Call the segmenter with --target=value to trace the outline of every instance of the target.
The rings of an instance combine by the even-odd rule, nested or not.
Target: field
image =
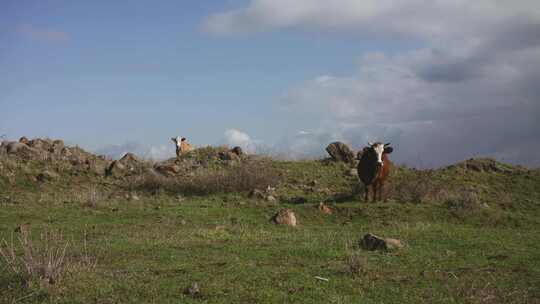
[[[396,166],[387,185],[387,202],[362,202],[363,191],[350,167],[344,163],[322,160],[289,162],[260,158],[210,162],[205,150],[185,162],[201,165],[195,175],[175,176],[136,174],[118,177],[101,175],[56,160],[23,158],[0,153],[0,238],[4,255],[0,260],[0,302],[5,303],[540,303],[540,172],[484,159],[472,160],[437,170],[417,170]],[[367,233],[399,239],[404,245],[402,249],[369,251],[359,247],[359,240]],[[271,223],[272,216],[283,207],[293,210],[298,221],[296,228]],[[40,269],[39,256],[59,263],[51,273]],[[323,214],[318,207],[321,200],[332,210],[332,214]],[[200,290],[187,291],[195,282]],[[27,271],[28,263],[35,271]],[[27,256],[33,255],[33,265]]]

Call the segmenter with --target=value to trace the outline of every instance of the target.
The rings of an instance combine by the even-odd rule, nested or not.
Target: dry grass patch
[[[62,233],[53,230],[45,229],[41,232],[39,243],[34,243],[29,237],[29,233],[27,229],[19,229],[18,242],[14,242],[13,234],[10,243],[4,239],[0,248],[0,253],[9,270],[23,280],[26,286],[30,286],[36,283],[42,287],[46,287],[56,284],[62,277],[66,263],[65,257],[68,246],[68,242],[64,241]]]
[[[167,177],[157,174],[148,174],[141,178],[133,182],[130,188],[134,190],[155,193],[161,191],[194,195],[203,195],[219,193],[244,192],[249,192],[256,189],[265,189],[269,186],[274,186],[278,184],[281,178],[278,170],[272,166],[270,162],[245,162],[233,167],[225,168],[201,170],[190,176],[172,177]]]

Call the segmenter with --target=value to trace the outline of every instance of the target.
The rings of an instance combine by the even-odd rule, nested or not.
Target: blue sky
[[[495,7],[487,0],[471,8],[459,1],[441,1],[441,5],[421,6],[421,1],[367,1],[362,5],[350,0],[334,1],[300,0],[294,4],[282,0],[224,1],[19,1],[3,0],[0,4],[0,132],[13,140],[21,136],[59,138],[95,151],[123,151],[124,146],[157,158],[175,155],[169,137],[182,135],[198,146],[226,143],[249,146],[253,153],[262,150],[294,158],[322,155],[326,144],[334,140],[344,140],[356,149],[369,140],[392,141],[402,146],[395,151],[397,160],[415,165],[439,165],[476,155],[487,155],[513,162],[539,165],[540,159],[523,161],[520,149],[505,146],[509,139],[522,137],[523,150],[538,147],[538,125],[530,113],[538,113],[538,95],[532,84],[539,78],[533,67],[540,67],[533,55],[538,49],[538,7],[531,1],[517,1],[509,7]],[[441,137],[469,145],[464,151],[429,157],[422,161],[425,149],[433,146],[441,147]],[[514,111],[518,129],[509,131],[496,121],[509,111]],[[524,39],[496,44],[508,32],[520,34]],[[501,137],[489,138],[489,130],[500,130]],[[523,66],[531,67],[523,74],[512,74]],[[504,101],[493,100],[501,95],[507,96]],[[489,54],[482,53],[490,45]]]

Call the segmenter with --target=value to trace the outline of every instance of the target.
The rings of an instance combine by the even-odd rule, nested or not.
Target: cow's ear
[[[389,146],[384,148],[384,153],[389,154],[393,152],[393,148]]]
[[[177,139],[173,137],[173,138],[170,139],[176,144],[177,143]]]

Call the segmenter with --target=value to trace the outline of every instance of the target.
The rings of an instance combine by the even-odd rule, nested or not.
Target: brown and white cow
[[[176,156],[179,157],[180,157],[181,154],[193,150],[193,148],[188,142],[187,144],[186,138],[182,137],[182,138],[178,136],[179,137],[174,138],[174,137],[170,139],[175,143],[176,149]]]
[[[377,142],[375,143],[368,143],[368,146],[363,149],[357,169],[359,178],[365,186],[365,197],[364,199],[367,203],[369,195],[369,189],[372,188],[373,196],[373,202],[377,201],[377,194],[379,194],[379,199],[381,199],[385,180],[386,180],[390,172],[393,163],[388,159],[388,154],[392,153],[393,149],[390,145],[390,143],[384,144]]]

